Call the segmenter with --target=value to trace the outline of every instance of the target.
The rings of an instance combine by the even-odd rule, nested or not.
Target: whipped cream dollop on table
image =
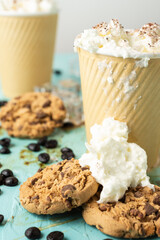
[[[19,13],[47,13],[57,11],[57,5],[55,0],[0,0],[0,14],[3,13],[12,13],[10,14]]]
[[[134,58],[150,57],[152,58],[156,57],[160,57],[160,25],[153,23],[149,23],[143,26],[139,29],[130,29],[126,30],[116,19],[112,19],[109,23],[103,22],[92,28],[93,29],[84,30],[84,32],[77,36],[75,40],[74,45],[75,51],[77,48],[81,48],[90,52],[118,57],[129,58],[129,57]]]
[[[147,156],[145,151],[138,145],[134,143],[127,143],[129,130],[126,123],[118,121],[113,118],[106,118],[101,125],[96,124],[91,127],[91,131],[92,137],[90,144],[86,144],[87,149],[88,153],[83,154],[79,160],[81,167],[89,166],[93,176],[99,184],[103,185],[103,189],[100,196],[99,203],[112,202],[117,201],[122,198],[126,191],[130,187],[135,187],[139,185],[148,187],[154,189],[154,185],[150,184],[149,178],[146,173],[147,169]]]

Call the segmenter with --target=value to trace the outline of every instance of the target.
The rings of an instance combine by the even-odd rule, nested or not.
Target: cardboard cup
[[[57,23],[57,14],[43,14],[39,15],[13,16],[0,16],[0,76],[2,83],[2,87],[4,94],[8,97],[14,97],[29,91],[33,90],[34,86],[43,84],[50,81],[51,77],[52,68],[52,64],[54,49],[56,33]]]
[[[126,59],[121,58],[90,53],[80,48],[78,49],[79,57],[80,69],[82,89],[85,120],[87,139],[89,143],[91,138],[90,127],[96,123],[100,125],[106,117],[113,117],[116,119],[127,123],[130,131],[129,136],[129,142],[133,142],[138,144],[147,152],[149,169],[159,165],[158,156],[160,148],[160,59],[150,59],[148,63],[148,67],[141,67],[141,59],[134,59],[130,58]]]

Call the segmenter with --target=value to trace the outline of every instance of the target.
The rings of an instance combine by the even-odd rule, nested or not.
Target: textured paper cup
[[[90,53],[80,48],[78,50],[79,56],[81,79],[83,99],[87,139],[89,142],[91,138],[90,127],[96,123],[101,124],[105,117],[113,117],[116,119],[127,123],[130,129],[129,142],[134,142],[138,144],[147,151],[148,159],[148,165],[150,169],[158,164],[158,155],[160,147],[160,59],[151,59],[148,63],[148,67],[140,67],[140,59],[136,60],[131,58],[126,59]]]
[[[42,14],[44,15],[20,16],[0,16],[0,76],[2,83],[2,87],[4,94],[8,97],[14,97],[29,91],[33,90],[34,86],[43,84],[50,81],[51,77],[52,67],[52,62],[54,50],[55,41],[57,24],[57,14]]]

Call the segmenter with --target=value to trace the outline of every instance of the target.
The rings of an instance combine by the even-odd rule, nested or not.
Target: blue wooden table
[[[2,193],[0,195],[0,214],[3,214],[5,218],[4,225],[0,225],[0,240],[23,240],[27,238],[23,235],[27,228],[33,226],[39,227],[42,232],[42,239],[45,240],[47,235],[52,231],[63,231],[65,236],[65,240],[94,240],[115,239],[117,238],[110,237],[103,234],[94,227],[88,226],[84,221],[81,215],[81,208],[75,209],[68,213],[50,216],[39,216],[30,213],[21,207],[19,200],[19,187],[26,179],[34,174],[39,169],[41,165],[37,158],[40,152],[36,153],[27,150],[26,146],[32,142],[36,142],[36,140],[31,140],[12,138],[11,154],[7,155],[0,155],[0,161],[1,165],[0,171],[7,168],[11,169],[19,180],[19,185],[15,187],[11,187],[1,186]],[[58,148],[47,150],[45,149],[42,151],[46,151],[54,158],[61,160],[60,155],[60,149],[63,147],[70,147],[74,150],[77,159],[85,152],[85,139],[86,139],[84,126],[72,129],[56,129],[50,137],[58,140]],[[79,76],[73,76],[72,69],[78,67],[78,59],[76,54],[61,54],[55,56],[54,68],[62,70],[62,75],[53,76],[53,84],[64,79],[71,78],[80,81]],[[160,169],[156,168],[150,175],[152,176],[152,182],[160,184],[160,176],[159,178]],[[8,136],[4,129],[0,129],[0,138],[6,137]],[[54,160],[47,165],[55,163]],[[3,98],[2,92],[0,98]]]

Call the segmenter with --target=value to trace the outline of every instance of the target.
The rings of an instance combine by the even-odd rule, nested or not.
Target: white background
[[[73,52],[73,45],[74,39],[77,34],[81,32],[85,29],[89,28],[103,21],[108,21],[113,18],[118,18],[120,22],[127,28],[135,28],[140,27],[146,23],[151,22],[156,22],[160,24],[160,0],[57,0],[59,7],[59,21],[58,26],[57,37],[56,52],[61,53]]]

